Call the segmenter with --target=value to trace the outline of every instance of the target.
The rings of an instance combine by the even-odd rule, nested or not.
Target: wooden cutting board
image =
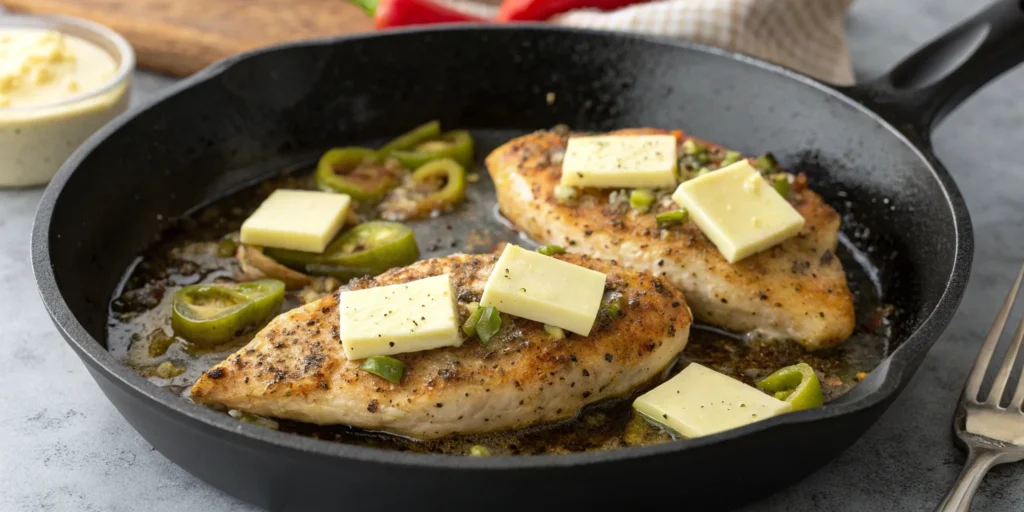
[[[372,29],[372,21],[363,11],[343,0],[0,0],[0,5],[14,12],[38,14],[56,14],[80,17],[108,26],[123,35],[135,48],[139,68],[184,77],[223,58],[248,50],[287,41],[364,32]]]

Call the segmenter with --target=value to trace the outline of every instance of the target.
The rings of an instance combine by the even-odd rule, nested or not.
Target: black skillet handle
[[[1024,61],[1024,0],[998,0],[983,11],[945,33],[901,62],[886,74],[871,81],[843,90],[849,95],[866,104],[901,127],[927,140],[931,130],[964,100],[994,78]]]

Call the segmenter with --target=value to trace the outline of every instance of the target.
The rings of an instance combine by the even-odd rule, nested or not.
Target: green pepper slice
[[[467,169],[472,166],[474,153],[474,142],[469,132],[464,130],[457,130],[444,133],[440,137],[422,142],[409,150],[393,150],[389,156],[394,158],[408,168],[416,169],[432,161],[444,158],[451,158]]]
[[[734,163],[739,162],[742,158],[741,153],[734,151],[726,151],[723,160],[720,162],[719,167],[722,168],[730,165]]]
[[[415,205],[412,217],[419,217],[454,206],[462,202],[465,196],[466,188],[466,171],[460,164],[449,158],[432,161],[418,168],[411,174],[414,189],[422,188],[433,191],[415,199]]]
[[[405,367],[403,362],[395,358],[387,356],[373,356],[368,358],[361,364],[360,368],[365,371],[385,379],[392,383],[396,384],[400,383],[404,375]]]
[[[476,335],[477,331],[477,325],[483,313],[485,308],[481,307],[477,307],[477,309],[467,318],[462,327],[465,334],[470,337]]]
[[[173,297],[172,314],[172,328],[175,334],[194,344],[206,346],[216,345],[230,340],[242,332],[261,325],[278,313],[284,298],[285,284],[277,280],[261,280],[238,284],[197,284],[184,287],[176,291]]]
[[[794,411],[819,407],[823,405],[823,397],[821,387],[814,369],[806,363],[801,363],[780,369],[757,383],[757,387],[770,394],[791,403]]]
[[[773,172],[779,168],[779,164],[772,153],[765,153],[754,160],[754,167],[764,173]]]
[[[441,127],[439,121],[434,120],[418,126],[394,139],[380,148],[377,153],[383,158],[390,157],[394,151],[405,150],[411,150],[421,143],[440,136],[441,132]]]
[[[402,223],[382,221],[372,221],[357,225],[331,242],[322,254],[284,249],[264,248],[265,254],[283,265],[303,271],[308,274],[325,275],[344,280],[370,275],[377,275],[391,268],[403,266],[413,263],[419,258],[419,250],[413,230]]]
[[[479,338],[482,345],[487,345],[495,334],[497,334],[501,327],[501,323],[500,312],[493,306],[481,307],[482,312],[476,325],[476,333]]]
[[[553,256],[558,254],[562,254],[566,252],[564,247],[558,245],[548,244],[550,245],[545,245],[538,248],[537,252],[546,256]]]
[[[663,212],[656,215],[656,222],[658,227],[660,228],[667,225],[686,223],[689,217],[687,208],[676,210]]]
[[[332,148],[322,156],[318,163],[316,174],[316,185],[322,190],[344,193],[357,200],[372,200],[379,199],[389,190],[399,184],[400,170],[394,166],[380,160],[377,151],[368,148],[356,147]]]
[[[790,189],[790,184],[788,178],[785,176],[776,176],[773,180],[772,185],[775,190],[784,198],[788,196]]]

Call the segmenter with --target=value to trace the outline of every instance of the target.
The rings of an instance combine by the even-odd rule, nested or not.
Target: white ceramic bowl
[[[70,154],[90,135],[128,107],[132,75],[135,65],[135,55],[129,43],[117,33],[103,26],[81,19],[67,17],[0,15],[0,28],[29,28],[50,29],[78,37],[97,45],[111,55],[118,66],[113,79],[98,88],[84,91],[59,102],[37,106],[0,108],[0,187],[14,187],[46,184]]]

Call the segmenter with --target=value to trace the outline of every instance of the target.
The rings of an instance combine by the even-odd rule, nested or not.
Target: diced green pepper
[[[776,176],[773,180],[772,184],[774,189],[784,198],[788,197],[790,189],[790,182],[786,176]]]
[[[380,148],[377,153],[384,158],[389,157],[395,151],[408,150],[412,149],[421,143],[439,136],[441,132],[441,127],[439,121],[434,120],[418,126],[394,139]]]
[[[557,340],[564,339],[566,336],[564,329],[552,325],[544,324],[544,330],[552,339]]]
[[[656,217],[657,224],[659,228],[668,225],[685,223],[688,219],[688,211],[685,209],[681,209],[659,213]]]
[[[261,325],[278,313],[284,298],[285,283],[275,280],[262,280],[237,284],[198,284],[184,287],[176,291],[173,297],[172,314],[172,327],[176,335],[194,344],[206,346],[216,345],[230,340],[241,333]]]
[[[545,245],[538,248],[537,251],[539,253],[548,256],[565,253],[564,247],[557,245]]]
[[[578,197],[578,192],[576,188],[566,185],[555,185],[553,192],[553,196],[556,202],[563,204],[572,204]]]
[[[612,319],[621,317],[623,314],[623,310],[626,305],[626,301],[620,294],[604,302],[603,302],[599,311],[599,312]]]
[[[477,307],[464,323],[462,327],[466,335],[470,337],[474,336],[477,332],[477,325],[483,313],[484,309],[485,308]]]
[[[640,213],[645,213],[649,211],[655,200],[655,196],[652,191],[645,189],[636,189],[631,191],[630,196],[630,204],[633,209]]]
[[[289,267],[301,270],[309,274],[330,276],[343,280],[370,275],[377,275],[391,268],[403,266],[413,263],[419,258],[419,250],[413,230],[402,223],[382,221],[372,221],[360,224],[346,232],[330,243],[322,254],[282,249],[264,248],[265,254],[280,263]]]
[[[388,356],[373,356],[364,360],[360,367],[364,371],[378,376],[398,385],[404,376],[405,366],[403,362],[395,358]]]
[[[469,132],[464,130],[457,130],[444,133],[436,138],[430,139],[420,143],[408,150],[395,150],[390,153],[391,157],[396,159],[406,167],[416,169],[432,161],[444,158],[451,158],[467,169],[473,166],[474,142]]]
[[[483,457],[490,456],[491,454],[490,450],[484,446],[480,445],[475,445],[470,448],[470,456]]]
[[[485,345],[489,343],[492,338],[501,329],[501,323],[500,312],[493,306],[479,308],[481,315],[476,325],[476,333],[480,339],[481,344]]]
[[[720,162],[720,167],[725,167],[741,160],[742,158],[741,153],[734,151],[726,151],[724,159]]]
[[[688,139],[683,142],[682,147],[683,153],[689,155],[695,155],[704,154],[707,150],[707,148],[693,139]]]
[[[379,160],[377,151],[368,148],[356,147],[330,149],[322,156],[317,166],[316,177],[317,186],[322,190],[332,191],[347,194],[357,200],[375,200],[383,197],[385,193],[399,184],[400,170]]]
[[[184,373],[185,369],[176,365],[169,361],[164,361],[157,366],[155,372],[156,376],[165,379],[170,379]]]
[[[813,368],[804,362],[780,369],[757,383],[757,387],[781,400],[791,402],[793,411],[819,407],[823,405],[823,396],[819,381]]]
[[[778,169],[779,164],[771,153],[767,153],[760,156],[755,159],[754,166],[762,172],[765,173],[772,172]]]
[[[237,251],[238,245],[237,241],[230,239],[226,238],[218,242],[217,249],[217,256],[219,257],[226,258],[233,257]]]

